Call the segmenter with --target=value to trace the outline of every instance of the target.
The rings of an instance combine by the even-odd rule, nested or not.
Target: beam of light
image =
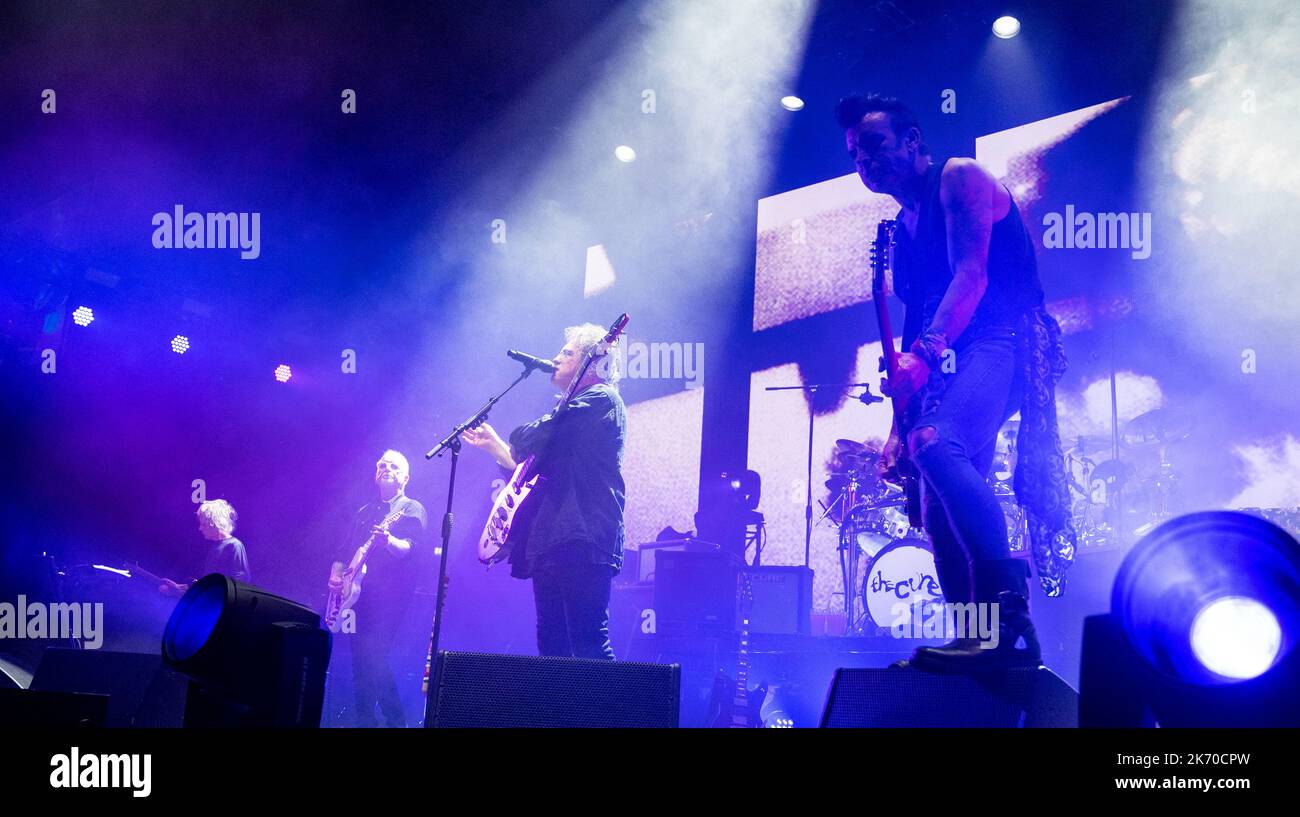
[[[1282,634],[1278,619],[1268,607],[1253,599],[1237,596],[1218,599],[1206,605],[1196,616],[1191,627],[1190,640],[1195,655],[1210,671],[1227,678],[1244,680],[1260,676],[1273,665],[1280,651]]]
[[[1300,254],[1300,231],[1294,230],[1293,215],[1300,207],[1300,68],[1294,56],[1300,52],[1300,6],[1289,0],[1223,0],[1217,3],[1180,3],[1173,17],[1136,166],[1143,171],[1138,187],[1145,194],[1138,207],[1153,213],[1157,258],[1150,275],[1137,283],[1140,298],[1158,300],[1176,341],[1206,355],[1220,355],[1224,349],[1250,349],[1270,362],[1271,374],[1286,383],[1300,376],[1300,359],[1293,353],[1294,317],[1300,310],[1300,286],[1296,285],[1295,260]],[[1275,397],[1279,422],[1285,422],[1284,394]]]
[[[72,314],[73,321],[76,325],[84,327],[88,326],[94,321],[94,314],[92,308],[85,306],[79,306]]]
[[[994,35],[1002,39],[1009,39],[1016,36],[1020,32],[1021,26],[1020,22],[1017,18],[1010,16],[1003,16],[996,19],[992,25],[992,30]]]
[[[460,295],[485,313],[526,292],[529,309],[541,314],[571,309],[567,288],[582,275],[583,248],[618,237],[636,251],[619,253],[619,287],[626,290],[638,271],[644,275],[663,267],[663,247],[644,239],[651,230],[757,199],[772,173],[780,135],[790,122],[770,105],[796,84],[815,3],[810,0],[773,0],[736,15],[733,0],[666,0],[621,6],[499,118],[461,161],[490,168],[452,204],[453,218],[464,218],[466,223],[442,226],[461,235],[478,231],[485,240],[455,245],[469,273]],[[736,224],[725,237],[695,244],[690,262],[700,269],[728,269],[751,236]],[[636,146],[636,163],[593,162],[593,156],[608,156],[611,145]],[[535,130],[539,121],[548,121],[551,135],[518,152],[518,133]],[[490,244],[484,224],[499,217],[508,227],[506,244]],[[430,235],[428,245],[444,252],[452,243]],[[526,282],[514,275],[517,270],[532,270]],[[598,62],[602,70],[594,75],[590,65]]]

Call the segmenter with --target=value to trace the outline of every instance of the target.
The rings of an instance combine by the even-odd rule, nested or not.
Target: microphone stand
[[[806,485],[805,524],[805,569],[809,568],[811,536],[813,523],[811,486],[815,411],[809,399],[809,422]],[[846,390],[857,388],[864,388],[865,392],[855,398],[867,405],[877,402],[883,402],[883,398],[872,394],[868,383],[848,383],[846,384],[814,384],[806,385],[766,387],[765,391],[797,390],[807,392],[810,396],[823,389]],[[854,627],[855,603],[853,588],[856,579],[857,563],[857,552],[855,548],[849,555],[851,565],[846,572],[843,566],[843,554],[841,554],[842,570],[842,578],[845,584],[846,633],[852,632]]]
[[[476,413],[458,425],[444,438],[424,455],[426,460],[441,455],[446,451],[451,451],[451,462],[448,486],[446,508],[441,527],[441,551],[434,617],[431,625],[429,683],[425,702],[424,727],[431,728],[433,696],[438,662],[442,613],[448,583],[447,564],[449,559],[453,517],[452,512],[458,461],[462,444],[461,436],[466,430],[476,427],[486,421],[490,411],[502,397],[531,374],[535,367],[525,364],[524,370],[508,387],[488,400]]]

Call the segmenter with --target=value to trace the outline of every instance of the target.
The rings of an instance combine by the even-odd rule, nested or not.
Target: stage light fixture
[[[94,319],[94,314],[92,308],[85,306],[79,306],[72,314],[73,321],[76,325],[84,327],[90,325]]]
[[[1019,32],[1021,27],[1020,21],[1016,18],[1008,15],[997,18],[992,25],[992,30],[995,36],[1004,39],[1009,39],[1016,36]]]
[[[615,148],[614,154],[619,161],[626,163],[632,163],[636,158],[636,152],[632,147],[625,145],[620,145]]]
[[[308,607],[220,574],[211,574],[194,583],[181,598],[166,625],[162,643],[162,657],[171,668],[191,679],[185,716],[185,726],[234,726],[319,727],[331,644],[329,633],[321,627],[320,616]]]
[[[781,105],[787,110],[792,112],[802,110],[805,104],[800,97],[792,95],[788,95],[781,98]]]
[[[1085,619],[1080,692],[1080,726],[1130,727],[1137,726],[1300,726],[1300,699],[1294,693],[1300,678],[1300,570],[1300,543],[1273,523],[1244,513],[1218,511],[1189,514],[1166,522],[1136,544],[1122,563],[1113,588],[1110,613]]]
[[[292,374],[290,366],[286,364],[281,364],[275,369],[274,374],[275,378],[278,382],[285,383],[291,378]]]
[[[1282,636],[1280,624],[1269,608],[1252,599],[1240,597],[1224,597],[1205,605],[1197,614],[1192,624],[1190,636],[1193,653],[1209,671],[1226,678],[1243,680],[1260,676],[1272,666],[1280,650]]]
[[[183,355],[191,346],[187,337],[182,335],[176,335],[171,341],[171,348],[173,352]]]

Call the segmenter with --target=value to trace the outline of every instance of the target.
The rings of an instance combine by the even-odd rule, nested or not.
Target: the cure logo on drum
[[[919,611],[915,606],[899,601],[891,608],[894,618],[890,632],[896,638],[952,639],[973,638],[979,640],[981,649],[992,649],[997,647],[999,642],[999,605],[995,603],[953,603],[929,605]]]
[[[899,540],[880,551],[873,562],[864,583],[864,600],[866,611],[872,622],[882,629],[910,628],[912,619],[928,619],[937,608],[941,617],[944,598],[938,579],[933,556],[926,543],[918,540]]]

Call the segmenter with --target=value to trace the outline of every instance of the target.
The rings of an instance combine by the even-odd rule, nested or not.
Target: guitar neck
[[[165,584],[168,580],[158,576],[145,569],[137,564],[130,564],[128,569],[132,576],[159,585]]]
[[[879,330],[885,373],[892,383],[897,374],[899,354],[894,345],[894,333],[886,299],[885,272],[888,265],[888,256],[893,234],[892,222],[882,221],[877,231],[877,238],[872,243],[871,253],[872,267],[872,299]],[[896,401],[892,401],[896,415],[901,408]]]

